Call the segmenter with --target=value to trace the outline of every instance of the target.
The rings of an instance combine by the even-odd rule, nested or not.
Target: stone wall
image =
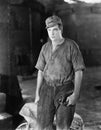
[[[101,4],[97,5],[90,6],[84,5],[78,5],[80,4],[71,7],[66,4],[63,4],[63,7],[59,7],[60,5],[57,6],[56,13],[62,18],[64,27],[64,36],[71,38],[76,41],[79,45],[84,57],[86,65],[89,66],[101,65],[101,31]]]

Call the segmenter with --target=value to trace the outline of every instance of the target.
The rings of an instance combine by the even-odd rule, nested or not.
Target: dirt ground
[[[85,126],[84,130],[101,130],[101,67],[94,67],[90,68],[86,68],[85,73],[84,71],[84,76],[81,89],[81,93],[80,98],[77,105],[76,110],[77,113],[83,118]],[[32,77],[26,78],[18,77],[21,89],[22,89],[23,98],[27,101],[33,100],[35,95],[36,83],[36,74],[33,74],[35,75],[31,78]]]
[[[95,67],[93,68],[87,68],[84,74],[84,77],[81,90],[81,96],[79,101],[77,105],[77,113],[79,113],[82,117],[84,121],[86,127],[90,127],[92,129],[86,129],[89,130],[101,130],[101,67]]]

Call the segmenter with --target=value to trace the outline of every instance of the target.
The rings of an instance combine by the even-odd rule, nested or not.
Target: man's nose
[[[51,34],[54,35],[54,31],[52,31]]]

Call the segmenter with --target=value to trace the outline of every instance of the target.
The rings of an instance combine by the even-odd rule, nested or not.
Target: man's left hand
[[[76,96],[73,92],[73,94],[68,97],[67,96],[66,102],[68,102],[67,106],[71,105],[75,105],[77,103],[78,97],[79,96]]]

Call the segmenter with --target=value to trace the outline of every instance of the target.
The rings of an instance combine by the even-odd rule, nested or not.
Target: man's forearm
[[[74,93],[76,97],[78,97],[80,92],[81,85],[83,76],[83,71],[81,70],[76,72],[75,73],[74,86]]]
[[[36,96],[39,95],[39,91],[43,81],[43,73],[40,69],[38,72],[37,81],[36,92]]]

